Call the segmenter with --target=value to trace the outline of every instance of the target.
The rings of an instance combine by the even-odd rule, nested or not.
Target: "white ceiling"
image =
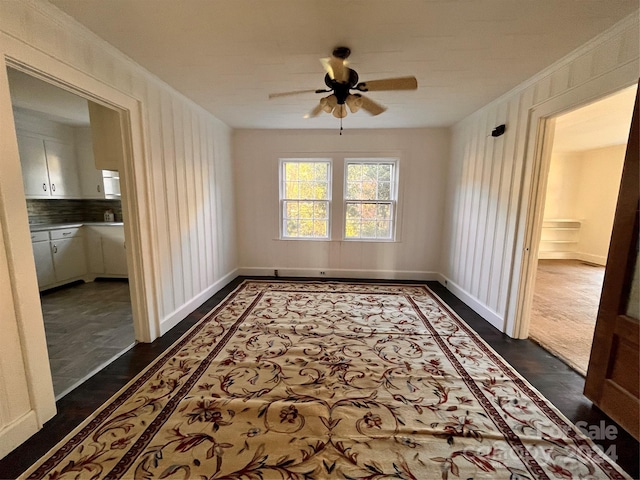
[[[38,112],[45,118],[72,126],[86,126],[90,123],[87,100],[74,94],[16,70],[7,68],[11,95],[12,106]]]
[[[302,116],[315,106],[321,96],[313,93],[268,101],[268,93],[304,89],[324,88],[324,72],[318,59],[329,55],[334,47],[342,45],[351,47],[350,67],[357,71],[362,81],[415,74],[419,87],[417,91],[371,92],[369,97],[389,107],[381,116],[372,117],[362,111],[344,119],[344,128],[392,128],[450,126],[543,69],[638,8],[638,0],[234,0],[50,0],[55,5],[233,128],[338,128],[338,119],[326,114],[305,121]]]
[[[635,97],[637,87],[635,85],[610,96],[562,115],[556,118],[553,146],[553,152],[572,152],[592,149],[615,145],[626,144],[628,140]]]

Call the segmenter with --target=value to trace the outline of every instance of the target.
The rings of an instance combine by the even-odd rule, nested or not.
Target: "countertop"
[[[46,224],[36,224],[30,225],[30,231],[32,232],[54,230],[58,229],[71,228],[77,228],[83,226],[123,226],[123,222],[72,222],[70,223]]]

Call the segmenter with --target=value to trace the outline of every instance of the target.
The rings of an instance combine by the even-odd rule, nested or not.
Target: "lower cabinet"
[[[55,284],[56,282],[51,246],[48,232],[36,232],[39,234],[44,234],[44,240],[42,235],[36,235],[32,234],[32,244],[36,268],[37,278],[40,289],[49,285]]]
[[[31,237],[39,289],[44,290],[78,280],[91,281],[100,276],[111,277],[128,277],[123,225],[105,226],[96,226],[92,225],[65,229],[55,229],[32,232]]]
[[[127,277],[128,275],[124,229],[122,225],[105,226],[97,226],[91,225],[85,226],[87,238],[88,256],[90,268],[90,273],[96,276],[103,274],[110,277]]]
[[[81,228],[70,228],[36,232],[32,233],[32,243],[38,281],[40,290],[60,285],[83,278],[87,273],[86,253]]]
[[[63,282],[84,276],[87,272],[87,266],[86,262],[83,237],[76,237],[72,238],[51,240],[54,268],[57,282]]]

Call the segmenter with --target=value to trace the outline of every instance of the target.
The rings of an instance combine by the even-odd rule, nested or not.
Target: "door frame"
[[[13,67],[54,85],[115,110],[119,113],[123,138],[123,212],[133,316],[136,340],[149,343],[160,335],[154,271],[155,263],[152,220],[148,211],[148,196],[146,176],[145,119],[140,101],[17,39],[0,32],[0,117],[3,127],[0,137],[0,149],[3,153],[2,174],[0,178],[0,230],[3,234],[6,255],[10,273],[11,293],[15,307],[15,319],[18,326],[20,346],[25,364],[31,411],[35,413],[37,429],[23,428],[16,436],[18,443],[29,437],[56,413],[44,327],[31,242],[16,134],[6,68]]]
[[[514,278],[518,279],[514,290],[515,300],[513,304],[513,338],[528,339],[542,225],[554,130],[556,117],[614,94],[637,83],[637,78],[634,82],[606,81],[611,79],[602,77],[587,84],[558,96],[536,106],[530,110],[525,161],[525,168],[522,193],[528,198],[523,204],[520,221],[524,222],[524,231],[520,258],[514,258]]]

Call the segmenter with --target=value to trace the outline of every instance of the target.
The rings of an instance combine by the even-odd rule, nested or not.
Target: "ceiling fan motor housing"
[[[346,99],[349,94],[349,90],[355,87],[358,83],[359,77],[356,71],[349,68],[349,80],[345,83],[339,82],[333,79],[327,73],[324,79],[325,83],[330,89],[334,91],[339,104],[344,104]]]

